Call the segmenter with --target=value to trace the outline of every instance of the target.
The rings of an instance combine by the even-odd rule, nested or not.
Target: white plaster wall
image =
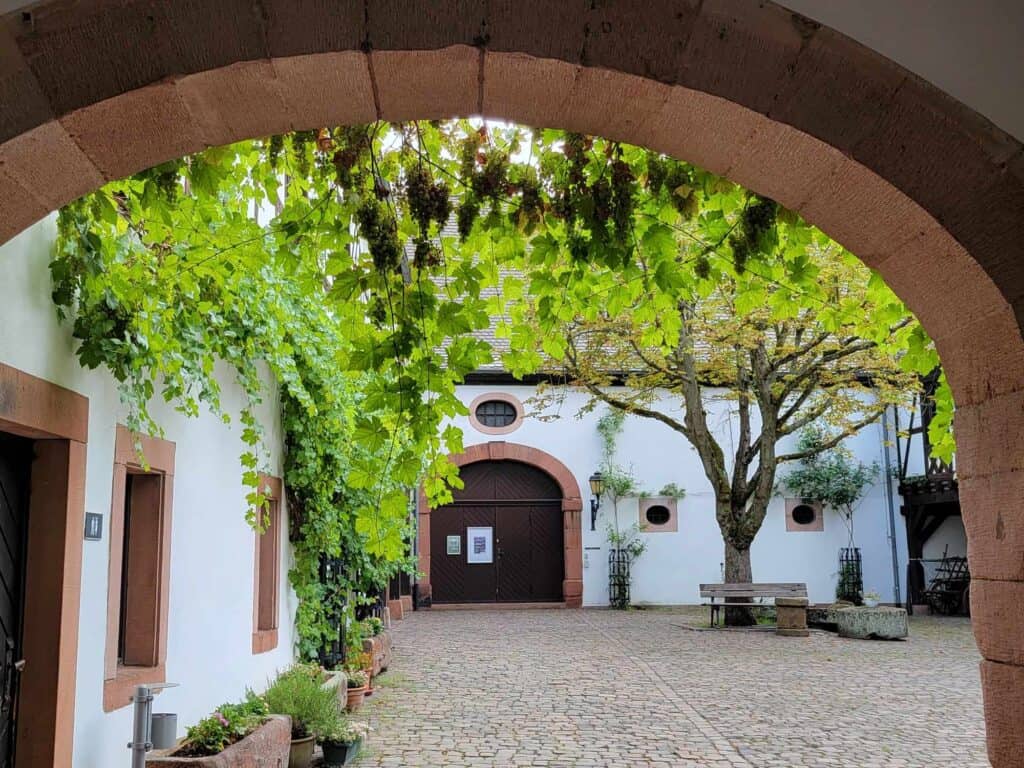
[[[178,712],[181,732],[223,702],[241,697],[247,686],[262,687],[269,676],[292,660],[295,597],[286,583],[291,554],[286,539],[287,524],[282,526],[281,610],[278,649],[256,656],[251,653],[255,535],[244,521],[246,491],[241,482],[239,429],[206,412],[195,420],[186,418],[161,402],[152,409],[176,448],[172,529],[167,679],[181,685],[158,696],[154,710]],[[4,307],[0,336],[0,361],[83,394],[90,400],[86,482],[86,510],[104,514],[104,539],[84,542],[73,765],[78,766],[112,766],[126,764],[131,727],[131,707],[107,714],[102,711],[102,687],[105,638],[110,514],[115,426],[124,416],[113,379],[104,371],[84,371],[77,362],[68,329],[58,323],[51,300],[48,263],[55,230],[54,217],[47,218],[0,248],[0,306]],[[281,475],[282,437],[276,394],[270,391],[260,410],[269,450],[269,473]],[[242,391],[222,370],[223,406],[231,413],[243,400]]]
[[[951,557],[967,557],[967,540],[962,518],[957,515],[946,519],[923,546],[923,559],[940,559],[945,555]]]
[[[633,568],[632,597],[635,604],[698,604],[700,582],[721,582],[724,547],[714,514],[714,498],[696,452],[682,436],[661,423],[632,416],[627,417],[617,445],[616,463],[632,470],[641,488],[656,495],[669,481],[685,487],[687,494],[679,503],[678,532],[642,533],[649,547]],[[498,439],[528,445],[550,453],[571,469],[583,494],[584,605],[607,605],[607,546],[605,528],[613,513],[609,501],[603,502],[595,532],[589,529],[589,477],[602,463],[601,441],[595,428],[604,406],[577,418],[578,410],[588,401],[585,394],[571,389],[562,403],[538,412],[526,402],[536,393],[532,386],[474,385],[461,387],[458,394],[467,405],[480,394],[499,391],[513,394],[527,405],[528,416],[517,430],[501,437],[482,434],[473,428],[466,417],[454,420],[464,431],[466,446]],[[807,583],[811,601],[824,602],[834,598],[839,548],[847,544],[848,531],[836,512],[826,511],[823,532],[786,532],[783,495],[773,497],[768,514],[751,550],[755,581]],[[878,591],[885,600],[893,600],[893,574],[886,492],[896,493],[894,485],[880,476],[878,482],[867,490],[855,513],[856,544],[862,549],[866,589]],[[860,461],[882,463],[881,427],[876,425],[866,429],[847,442]],[[731,421],[727,402],[708,402],[709,419],[724,449],[729,453]],[[897,496],[893,501],[901,578],[906,566],[905,537]],[[627,525],[638,521],[638,500],[629,498],[619,504],[620,524]],[[679,412],[673,401],[665,399],[660,407]],[[548,422],[538,416],[560,416]]]

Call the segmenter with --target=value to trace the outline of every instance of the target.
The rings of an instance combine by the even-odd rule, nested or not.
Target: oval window
[[[794,522],[800,525],[811,525],[815,520],[816,516],[816,512],[813,506],[806,504],[799,504],[792,509],[792,518]]]
[[[667,524],[671,518],[671,514],[668,508],[663,505],[652,505],[645,510],[646,521],[652,525],[661,526]]]
[[[478,405],[475,412],[477,421],[484,426],[494,428],[501,428],[509,426],[517,420],[517,411],[513,404],[500,400],[487,400]]]

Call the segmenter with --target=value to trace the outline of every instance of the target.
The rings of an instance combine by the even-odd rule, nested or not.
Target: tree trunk
[[[749,547],[742,549],[738,548],[724,536],[725,542],[725,583],[752,583],[752,572]],[[749,626],[756,623],[753,612],[750,608],[736,607],[731,607],[725,609],[725,625],[730,626]]]

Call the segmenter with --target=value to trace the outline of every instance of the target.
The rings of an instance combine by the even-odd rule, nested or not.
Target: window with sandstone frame
[[[261,476],[259,480],[261,490],[267,499],[267,505],[261,512],[261,529],[255,533],[254,582],[254,626],[252,640],[252,652],[256,654],[275,649],[278,644],[280,576],[281,568],[281,514],[282,482],[279,477]]]
[[[112,711],[128,705],[135,684],[164,682],[167,644],[170,554],[175,446],[173,442],[134,434],[120,424],[116,429],[110,525],[110,556],[108,574],[107,624],[103,698],[104,711]]]

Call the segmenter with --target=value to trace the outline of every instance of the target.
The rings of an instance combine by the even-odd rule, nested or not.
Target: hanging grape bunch
[[[428,236],[431,221],[436,222],[439,229],[446,224],[451,211],[451,203],[447,184],[443,181],[435,182],[426,167],[421,163],[417,163],[407,172],[406,193],[410,213],[420,228],[421,236]]]
[[[397,224],[393,216],[384,204],[374,197],[367,196],[356,211],[356,218],[360,228],[360,234],[366,240],[375,268],[382,274],[388,274],[397,271],[401,261],[402,249],[398,234]]]

